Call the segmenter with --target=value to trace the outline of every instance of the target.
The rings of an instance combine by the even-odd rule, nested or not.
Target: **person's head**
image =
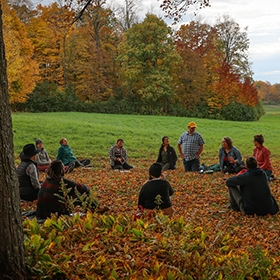
[[[59,143],[61,144],[59,145],[63,145],[67,146],[68,144],[68,142],[66,138],[62,138]]]
[[[35,144],[36,142],[36,147],[40,149],[44,148],[43,147],[43,143],[41,139],[36,139]]]
[[[155,178],[159,178],[161,176],[162,172],[162,167],[160,163],[154,163],[150,166],[149,171],[149,173],[150,177]]]
[[[262,134],[258,134],[254,136],[254,145],[257,146],[262,146],[264,142],[264,138]]]
[[[23,147],[23,151],[20,153],[20,157],[22,160],[26,160],[31,159],[31,160],[35,159],[36,155],[37,154],[41,151],[40,150],[36,148],[34,144],[30,143],[32,144],[28,144]]]
[[[63,163],[59,160],[56,160],[51,163],[52,164],[48,167],[47,172],[47,177],[50,178],[60,178],[64,176],[64,167]]]
[[[165,145],[169,145],[169,140],[168,136],[164,136],[162,139],[162,144]]]
[[[123,147],[124,141],[122,138],[119,138],[116,143],[117,147],[119,148]]]
[[[188,123],[188,130],[189,134],[193,134],[195,131],[197,127],[196,123],[192,121]]]
[[[246,161],[246,165],[248,169],[257,168],[258,164],[256,158],[252,156],[251,156],[247,158]]]
[[[226,136],[227,137],[223,137],[222,140],[222,144],[223,148],[227,148],[231,149],[233,145],[232,139],[231,138]]]

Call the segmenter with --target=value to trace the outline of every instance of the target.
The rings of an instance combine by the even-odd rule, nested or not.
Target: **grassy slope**
[[[239,148],[244,157],[251,155],[253,147],[252,141],[253,135],[261,133],[265,136],[265,145],[271,150],[272,156],[280,156],[280,147],[279,143],[280,127],[280,109],[277,107],[267,107],[268,113],[257,122],[236,122],[202,119],[193,119],[178,117],[121,115],[92,114],[84,113],[41,113],[37,114],[25,113],[16,113],[12,115],[13,121],[14,136],[15,156],[17,157],[25,144],[35,141],[36,138],[41,138],[43,141],[47,150],[52,158],[56,157],[56,153],[59,146],[59,141],[62,137],[66,137],[75,155],[79,157],[102,158],[107,157],[110,146],[114,144],[117,138],[121,137],[124,138],[126,147],[130,158],[147,158],[155,159],[160,145],[162,136],[169,135],[171,145],[176,148],[178,138],[183,132],[187,130],[187,123],[192,120],[196,121],[198,126],[197,131],[203,135],[206,143],[202,158],[202,161],[208,163],[213,161],[221,144],[221,137],[228,136],[232,138],[235,146]]]

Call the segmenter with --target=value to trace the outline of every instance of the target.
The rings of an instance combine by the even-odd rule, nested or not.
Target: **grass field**
[[[280,106],[265,106],[267,113],[257,122],[236,122],[216,120],[190,118],[157,116],[119,115],[114,115],[87,113],[16,113],[12,114],[14,137],[15,158],[17,158],[22,149],[25,144],[34,142],[36,138],[42,139],[46,149],[52,158],[55,158],[59,144],[60,138],[66,137],[74,153],[78,157],[88,157],[92,159],[104,158],[108,157],[109,148],[121,137],[125,140],[125,147],[127,148],[129,157],[135,159],[142,158],[146,158],[152,161],[156,159],[157,153],[161,143],[161,139],[164,135],[168,135],[170,139],[170,143],[177,151],[177,140],[182,133],[187,130],[187,123],[192,120],[196,122],[198,126],[197,131],[201,133],[206,143],[201,159],[206,163],[211,162],[217,158],[217,152],[221,145],[221,137],[228,136],[232,138],[235,146],[238,147],[244,157],[252,154],[253,146],[252,139],[255,134],[263,134],[265,138],[265,144],[271,151],[272,157],[280,157],[280,146],[279,142],[280,132]]]

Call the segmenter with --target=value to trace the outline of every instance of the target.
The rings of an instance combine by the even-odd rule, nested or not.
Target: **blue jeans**
[[[186,173],[188,171],[199,171],[200,163],[200,159],[195,159],[188,161],[187,162],[184,158],[183,162]]]

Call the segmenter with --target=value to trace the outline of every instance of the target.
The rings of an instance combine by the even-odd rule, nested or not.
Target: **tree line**
[[[79,7],[71,2],[64,5],[55,2],[48,6],[39,5],[35,8],[27,1],[12,0],[3,4],[4,36],[6,51],[10,101],[14,110],[39,111],[80,111],[109,113],[154,114],[216,118],[232,120],[258,120],[264,113],[261,100],[268,95],[260,94],[260,83],[254,84],[251,67],[248,56],[249,40],[245,29],[241,30],[240,26],[228,16],[224,16],[213,25],[203,22],[195,21],[182,25],[176,30],[167,25],[164,20],[153,14],[147,14],[141,22],[137,14],[136,1],[126,0],[124,6],[117,9],[110,8],[105,1],[93,0],[79,17]],[[276,96],[280,96],[278,86]]]

